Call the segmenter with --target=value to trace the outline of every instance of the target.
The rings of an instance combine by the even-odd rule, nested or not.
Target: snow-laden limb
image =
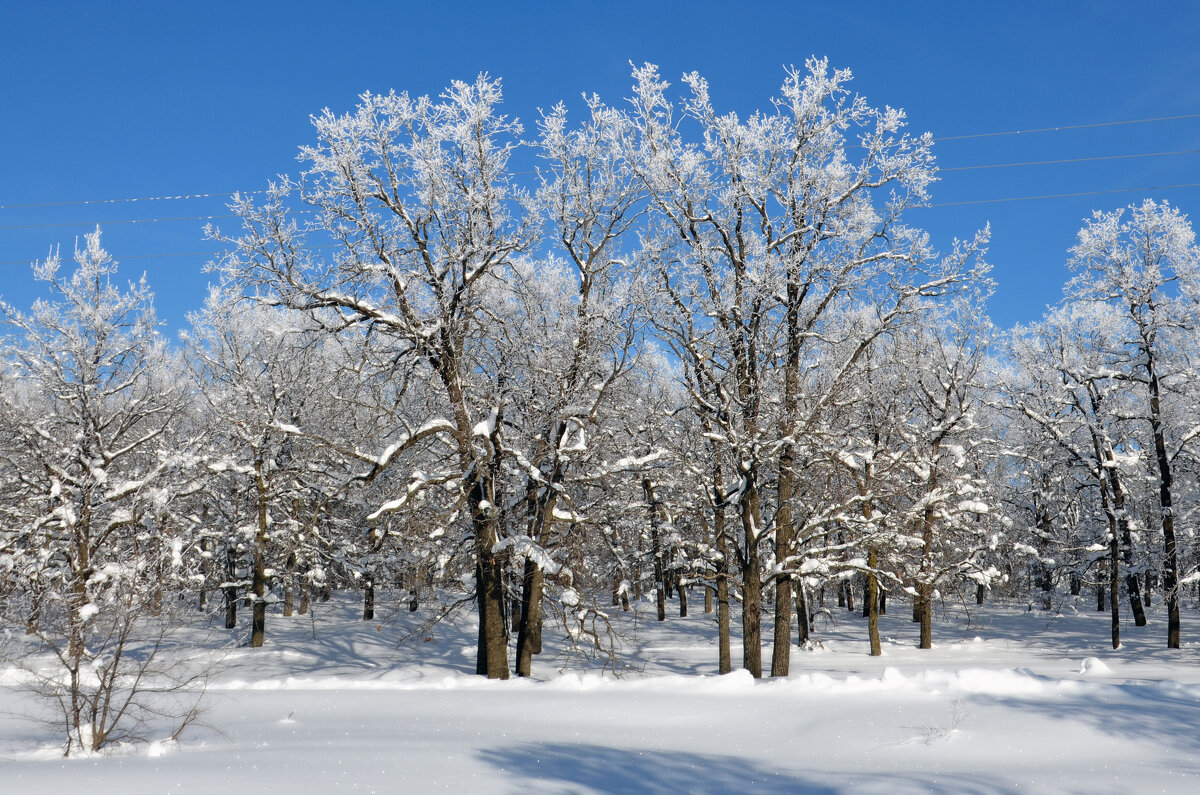
[[[549,552],[527,535],[515,535],[501,540],[493,547],[493,551],[497,554],[509,551],[518,557],[530,560],[545,574],[553,576],[558,575],[563,569],[562,565],[554,560]]]

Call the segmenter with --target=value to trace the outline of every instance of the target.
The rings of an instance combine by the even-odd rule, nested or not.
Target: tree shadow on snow
[[[516,778],[508,792],[521,793],[530,791],[624,795],[628,793],[692,793],[702,795],[721,793],[755,793],[759,795],[835,795],[841,793],[927,793],[975,795],[1016,795],[1015,787],[998,785],[983,778],[907,772],[873,773],[843,772],[822,772],[819,777],[834,784],[811,780],[738,757],[670,751],[642,751],[594,745],[550,744],[528,744],[478,751],[481,760]]]
[[[1065,693],[1053,698],[1023,698],[1019,696],[994,696],[974,695],[969,698],[972,703],[993,703],[1018,712],[1030,712],[1076,724],[1087,724],[1107,735],[1121,739],[1145,743],[1167,754],[1172,749],[1180,754],[1174,761],[1179,773],[1200,774],[1200,736],[1192,729],[1200,724],[1200,703],[1194,688],[1166,683],[1127,681],[1120,684],[1103,685],[1100,691],[1088,688],[1078,693]]]

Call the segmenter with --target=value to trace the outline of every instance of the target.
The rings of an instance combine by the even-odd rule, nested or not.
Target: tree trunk
[[[1155,455],[1159,477],[1159,495],[1161,523],[1164,541],[1164,553],[1162,579],[1168,614],[1167,648],[1178,650],[1181,646],[1181,626],[1178,581],[1178,557],[1174,521],[1172,488],[1173,476],[1165,442],[1162,419],[1160,388],[1155,359],[1147,345],[1144,350],[1150,393],[1151,428],[1154,441]]]
[[[375,614],[375,586],[373,573],[368,572],[364,580],[363,621],[369,621],[374,620]]]
[[[1120,610],[1119,605],[1120,601],[1119,588],[1119,567],[1118,563],[1119,549],[1118,539],[1114,535],[1110,547],[1109,590],[1109,601],[1111,613],[1111,636],[1112,648],[1116,649],[1120,647],[1120,621],[1119,616]]]
[[[491,679],[508,679],[510,674],[507,656],[507,637],[503,612],[503,574],[501,562],[493,551],[498,539],[497,529],[491,520],[483,517],[478,507],[480,501],[474,501],[475,509],[477,573],[476,587],[480,619],[479,653],[482,660],[477,665],[477,671]]]
[[[237,560],[235,547],[231,544],[227,547],[226,560],[226,585],[222,589],[225,607],[225,629],[234,629],[237,625],[237,588],[235,584],[237,580]]]
[[[516,676],[527,677],[531,675],[532,656],[542,652],[542,597],[544,586],[544,574],[532,559],[527,557],[525,561],[522,586],[521,617],[518,628]]]
[[[252,619],[251,646],[257,648],[263,646],[265,633],[266,595],[266,549],[268,526],[268,492],[265,476],[265,466],[262,458],[257,458],[254,463],[257,501],[257,521],[253,559],[252,582]]]
[[[784,445],[779,461],[775,542],[776,561],[785,569],[775,579],[776,595],[774,609],[773,645],[771,669],[771,676],[788,676],[790,667],[790,630],[792,615],[792,582],[787,563],[793,552],[793,532],[792,499],[794,486],[793,457],[791,445]]]
[[[713,527],[716,549],[718,553],[717,594],[719,674],[729,674],[732,669],[730,626],[730,608],[729,585],[732,569],[729,552],[723,494],[723,483],[719,465],[715,465],[713,471],[714,502]]]
[[[873,572],[878,565],[877,552],[872,546],[868,552],[868,567],[873,570],[866,574],[866,592],[864,599],[867,609],[870,656],[882,656],[879,628],[879,590],[877,578]]]
[[[798,645],[803,647],[810,641],[811,617],[809,613],[805,588],[802,581],[796,583],[795,591],[798,631]]]
[[[932,584],[923,584],[917,587],[920,594],[920,636],[919,649],[932,649]]]
[[[745,475],[747,484],[739,504],[739,510],[745,547],[742,558],[743,617],[743,666],[755,678],[762,678],[761,621],[762,575],[758,550],[758,531],[760,524],[758,496],[753,473]]]
[[[659,525],[661,518],[659,505],[652,481],[648,478],[642,478],[642,485],[647,508],[650,527],[656,595],[657,621],[665,621],[666,613],[666,581],[667,577],[663,559],[664,553],[660,541]]]
[[[286,563],[286,570],[283,582],[283,617],[292,617],[294,613],[295,583],[296,581],[296,555],[293,553],[288,556]]]

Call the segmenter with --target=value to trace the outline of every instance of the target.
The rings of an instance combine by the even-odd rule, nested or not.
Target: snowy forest
[[[475,673],[493,679],[529,676],[546,638],[618,675],[622,670],[620,616],[649,606],[652,620],[712,614],[717,671],[786,678],[794,649],[812,649],[820,616],[854,611],[867,626],[863,655],[881,655],[880,615],[911,615],[909,644],[928,650],[941,605],[999,602],[1050,612],[1069,596],[1108,616],[1097,651],[1163,611],[1157,646],[1178,650],[1195,615],[1200,497],[1200,389],[1193,346],[1200,344],[1200,253],[1184,209],[1151,200],[1096,210],[1065,253],[1063,298],[1036,323],[1004,330],[989,323],[988,229],[961,229],[959,239],[936,240],[909,220],[937,187],[933,136],[909,132],[903,111],[873,106],[853,91],[850,74],[815,59],[786,75],[771,105],[747,117],[729,112],[697,73],[672,86],[653,65],[634,68],[630,99],[551,108],[526,126],[504,112],[499,79],[452,83],[440,97],[364,93],[351,113],[317,113],[296,174],[231,202],[238,220],[205,230],[224,254],[210,264],[211,291],[179,339],[166,339],[154,314],[152,285],[121,269],[96,232],[33,266],[49,295],[26,308],[0,303],[0,607],[7,660],[47,648],[58,666],[35,683],[58,702],[69,749],[95,750],[120,737],[148,692],[174,692],[188,683],[154,661],[173,632],[207,615],[214,644],[266,645],[279,624],[332,599],[352,598],[373,625],[419,614],[418,641],[440,622],[476,618]]]

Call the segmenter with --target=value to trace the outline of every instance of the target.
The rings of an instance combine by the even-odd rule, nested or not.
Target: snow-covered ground
[[[1155,611],[1147,628],[1123,628],[1124,647],[1108,649],[1108,616],[1065,606],[1059,614],[1025,610],[1024,606],[948,607],[940,616],[932,651],[919,651],[906,604],[880,619],[886,649],[882,659],[867,656],[864,619],[836,608],[820,625],[821,649],[793,652],[790,678],[755,682],[743,673],[717,677],[714,616],[700,613],[655,623],[651,604],[624,625],[630,671],[619,679],[567,668],[547,636],[547,654],[536,659],[534,679],[493,682],[474,676],[474,628],[469,618],[436,627],[397,647],[408,613],[370,623],[357,620],[358,605],[346,599],[316,606],[315,617],[270,617],[264,649],[235,648],[213,681],[206,727],[191,728],[178,745],[154,743],[90,758],[60,758],[48,730],[11,715],[33,709],[14,669],[0,671],[0,790],[12,793],[74,792],[165,793],[261,792],[700,793],[853,793],[1200,792],[1200,662],[1195,645],[1167,652],[1163,620]],[[1200,615],[1188,610],[1184,628],[1200,626]]]

